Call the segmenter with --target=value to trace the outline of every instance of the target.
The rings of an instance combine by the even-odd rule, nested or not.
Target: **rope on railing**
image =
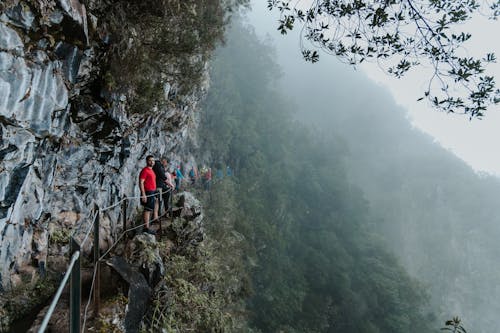
[[[131,197],[126,197],[122,199],[116,203],[107,207],[100,209],[100,212],[103,212],[115,207],[116,207],[125,201],[136,199],[140,199],[143,197],[141,196],[133,196]],[[158,192],[152,194],[145,196],[148,197],[158,195]],[[168,189],[165,193],[173,191],[172,190],[172,189]]]
[[[86,332],[85,331],[87,315],[88,309],[92,298],[89,296],[93,294],[94,285],[97,273],[97,266],[95,266],[94,269],[92,281],[88,299],[88,301],[85,307],[84,314],[83,322],[82,327],[82,333]]]
[[[95,212],[93,216],[90,221],[92,221],[87,225],[89,225],[84,238],[80,245],[82,248],[88,239],[90,235],[91,229],[92,231],[93,224],[98,213],[99,212]]]

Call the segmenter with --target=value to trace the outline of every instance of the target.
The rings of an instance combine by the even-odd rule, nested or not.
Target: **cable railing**
[[[132,231],[143,227],[150,223],[159,222],[159,237],[163,236],[161,219],[169,213],[173,222],[173,194],[171,189],[165,191],[172,193],[169,197],[169,210],[162,213],[163,199],[164,192],[160,191],[145,197],[159,196],[158,208],[159,216],[147,222],[127,228],[127,204],[130,200],[141,199],[141,196],[124,197],[116,203],[101,209],[96,205],[95,212],[86,229],[82,242],[78,243],[76,239],[76,234],[80,232],[81,227],[74,231],[71,237],[70,248],[70,254],[71,258],[64,276],[53,299],[37,333],[44,333],[47,327],[63,291],[70,277],[70,333],[79,333],[85,330],[88,310],[92,299],[94,304],[94,318],[98,316],[100,305],[100,265],[103,260],[116,246],[120,241]],[[113,242],[109,247],[104,254],[100,254],[99,242],[100,216],[103,213],[121,205],[121,215],[123,222],[122,232]],[[88,300],[84,312],[83,323],[81,326],[81,315],[80,311],[81,303],[81,249],[89,239],[92,230],[94,231],[93,240],[93,258],[94,270]]]

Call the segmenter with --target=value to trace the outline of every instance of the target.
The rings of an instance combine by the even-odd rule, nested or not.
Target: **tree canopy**
[[[376,61],[389,74],[399,78],[416,66],[430,64],[433,70],[427,87],[419,100],[428,98],[435,108],[448,112],[461,113],[473,118],[481,118],[490,105],[498,104],[500,100],[500,90],[496,88],[495,78],[485,72],[487,64],[497,61],[494,53],[489,53],[479,58],[469,56],[464,50],[464,45],[471,37],[471,33],[460,31],[459,24],[469,21],[475,14],[486,15],[495,20],[500,14],[500,0],[487,1],[459,0],[316,0],[305,3],[299,0],[268,0],[268,9],[279,11],[280,15],[278,30],[284,35],[297,25],[301,25],[301,52],[307,61],[315,62],[319,60],[318,50],[337,56],[340,60],[353,65],[361,63],[366,60]],[[310,42],[307,47],[305,41]]]

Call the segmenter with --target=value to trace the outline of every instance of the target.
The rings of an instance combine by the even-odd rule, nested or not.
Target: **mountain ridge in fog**
[[[344,142],[348,151],[346,163],[350,180],[362,189],[380,222],[373,226],[373,231],[382,235],[410,273],[428,286],[433,296],[433,304],[440,309],[438,319],[456,315],[463,317],[468,327],[477,332],[488,332],[500,326],[497,315],[500,311],[500,291],[496,287],[500,272],[496,267],[496,259],[500,254],[495,240],[500,237],[500,212],[495,201],[500,195],[500,182],[494,176],[478,175],[462,160],[438,144],[428,135],[413,127],[410,123],[405,110],[398,106],[386,90],[372,83],[362,74],[340,64],[334,59],[324,56],[317,65],[306,64],[298,57],[288,55],[296,51],[295,46],[285,39],[277,42],[279,62],[283,67],[282,88],[297,106],[297,119],[310,125],[318,132]]]

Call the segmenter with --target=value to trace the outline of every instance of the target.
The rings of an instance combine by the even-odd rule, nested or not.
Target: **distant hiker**
[[[146,167],[144,167],[140,173],[139,178],[139,184],[141,196],[141,203],[144,207],[143,217],[144,225],[145,227],[143,231],[152,234],[156,234],[150,227],[150,222],[151,212],[153,212],[153,218],[155,221],[158,217],[158,201],[156,197],[156,176],[153,170],[154,163],[154,158],[151,154],[146,157]]]
[[[203,165],[200,171],[200,176],[202,183],[203,186],[205,186],[205,177],[206,173],[208,170],[206,166],[204,165]]]
[[[177,188],[177,182],[176,169],[175,167],[171,167],[169,171],[171,178],[172,183],[173,181],[174,186],[174,190],[178,189]]]
[[[222,169],[218,168],[217,169],[216,173],[216,177],[218,180],[222,180],[224,176],[223,173]]]
[[[175,171],[176,176],[175,181],[176,188],[175,186],[176,191],[179,191],[181,187],[182,179],[184,179],[184,177],[180,169],[180,165],[179,167],[178,165]]]
[[[232,176],[232,170],[229,165],[227,166],[226,167],[226,174],[228,177]]]
[[[162,190],[162,199],[164,203],[164,208],[166,213],[168,210],[168,205],[171,192],[175,187],[169,174],[167,170],[168,165],[168,161],[164,156],[160,161],[156,161],[153,167],[153,170],[156,176],[156,180],[158,188]]]
[[[200,177],[199,171],[196,165],[193,166],[193,167],[195,174],[195,178],[197,181]]]
[[[211,168],[208,168],[207,172],[205,174],[205,189],[208,191],[210,191],[211,184],[212,178],[212,173]]]
[[[195,166],[192,166],[188,174],[191,184],[191,185],[195,185],[196,179],[196,173],[194,167]]]
[[[174,189],[175,191],[175,178],[172,174],[173,168],[172,170],[168,169],[170,170],[167,170],[166,175],[167,179],[166,182],[170,189],[169,195],[169,199],[168,197],[169,201],[170,199],[173,194]]]

